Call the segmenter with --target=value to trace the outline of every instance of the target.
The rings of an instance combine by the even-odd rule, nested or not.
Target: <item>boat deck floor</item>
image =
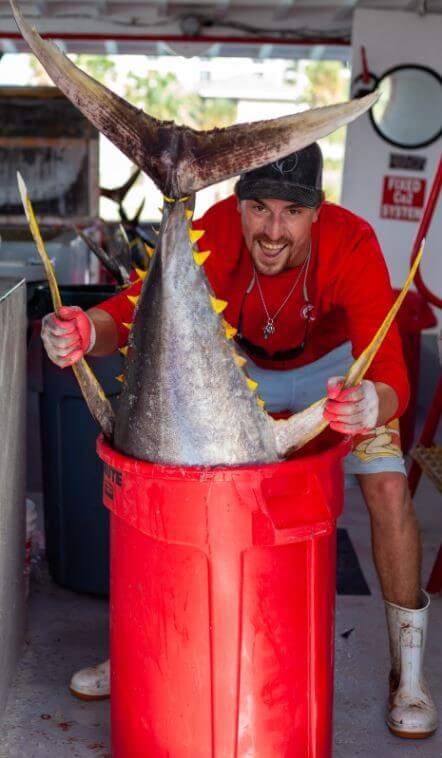
[[[67,686],[73,671],[107,658],[108,607],[105,600],[78,594],[59,587],[50,579],[44,563],[31,583],[26,641],[13,685],[10,690],[0,735],[0,758],[110,758],[110,734],[109,701],[83,703],[72,696]],[[337,599],[336,634],[336,676],[334,722],[334,758],[424,758],[439,758],[442,754],[442,728],[430,739],[423,741],[401,740],[390,734],[383,721],[389,667],[383,606],[371,558],[368,517],[358,487],[346,492],[345,512],[338,525],[348,531],[371,595],[339,595]],[[423,576],[427,578],[442,536],[442,503],[435,487],[423,476],[415,501],[423,536],[424,554]],[[433,596],[426,659],[427,678],[438,706],[442,711],[442,595]]]

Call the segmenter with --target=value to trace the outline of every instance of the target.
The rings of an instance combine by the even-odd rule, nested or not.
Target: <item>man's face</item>
[[[263,275],[273,276],[284,270],[298,265],[304,260],[309,248],[312,223],[318,219],[319,209],[306,208],[285,200],[265,199],[243,200],[239,202],[239,210],[241,215],[243,235],[257,271]]]

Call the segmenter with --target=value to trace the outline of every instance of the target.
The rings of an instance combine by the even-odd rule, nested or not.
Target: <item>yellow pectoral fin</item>
[[[403,301],[411,285],[422,257],[424,248],[425,240],[423,240],[421,246],[401,292],[394,303],[374,337],[369,345],[351,366],[345,378],[343,387],[347,388],[359,383],[364,377],[376,355],[389,329],[392,324]]]
[[[53,266],[45,247],[33,208],[32,204],[29,198],[27,188],[21,174],[17,171],[17,178],[19,190],[26,216],[35,242],[40,256],[42,260],[49,285],[54,309],[58,310],[62,305],[60,294]]]

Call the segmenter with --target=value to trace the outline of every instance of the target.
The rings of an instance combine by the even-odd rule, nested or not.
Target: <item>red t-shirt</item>
[[[210,208],[202,218],[193,222],[193,228],[206,230],[199,244],[200,250],[212,250],[203,268],[217,298],[229,301],[223,317],[236,328],[241,320],[241,333],[248,341],[272,354],[289,350],[305,342],[304,350],[294,358],[283,361],[261,360],[252,354],[253,361],[265,368],[285,370],[305,365],[317,360],[346,341],[351,340],[353,356],[357,357],[369,344],[393,302],[393,295],[385,262],[373,229],[367,222],[344,208],[328,203],[323,204],[317,221],[312,225],[312,254],[306,278],[308,301],[313,307],[306,337],[306,321],[302,314],[306,303],[303,290],[304,274],[275,320],[275,333],[265,340],[263,330],[267,317],[256,282],[250,290],[254,272],[250,254],[244,242],[236,198],[232,196]],[[401,415],[406,408],[409,392],[407,372],[403,358],[399,333],[394,323],[367,373],[367,379],[386,383],[394,389],[400,402],[395,416]],[[273,276],[259,276],[262,293],[269,315],[276,314],[301,270],[297,267]],[[99,305],[114,318],[118,328],[120,346],[126,344],[128,332],[122,323],[131,321],[133,308],[126,295],[138,293],[141,287],[140,283]]]

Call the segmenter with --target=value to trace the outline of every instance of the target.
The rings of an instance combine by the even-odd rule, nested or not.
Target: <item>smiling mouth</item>
[[[258,243],[261,250],[266,258],[276,258],[286,247],[288,243],[280,244],[276,244],[266,243],[260,240]]]

